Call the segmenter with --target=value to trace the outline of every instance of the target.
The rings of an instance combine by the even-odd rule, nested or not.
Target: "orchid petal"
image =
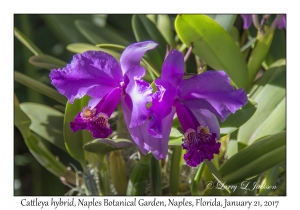
[[[82,114],[82,112],[81,112],[79,113],[78,113],[73,122],[70,122],[70,127],[73,132],[75,132],[79,130],[89,130],[94,138],[107,138],[112,132],[109,125],[107,121],[108,120],[108,116],[100,112],[93,114],[92,114],[90,118],[83,119]]]
[[[121,98],[122,94],[122,90],[119,88],[115,88],[115,89],[103,97],[102,100],[96,99],[91,99],[89,102],[89,106],[84,107],[82,111],[75,117],[74,121],[70,123],[71,130],[74,132],[78,130],[82,130],[86,129],[92,132],[92,136],[95,138],[107,138],[112,132],[108,123],[108,119],[117,106]],[[99,103],[95,106],[96,101]]]
[[[279,28],[277,29],[284,29],[282,28],[286,29],[286,15],[283,15],[282,19],[280,20],[277,27]]]
[[[168,146],[169,138],[172,126],[172,122],[174,117],[175,112],[175,108],[173,107],[170,113],[165,117],[163,119],[162,123],[163,127],[162,134],[162,138],[156,138],[152,136],[149,137],[149,142],[145,142],[149,145],[150,149],[150,150],[155,158],[159,160],[161,159],[165,159],[168,153]]]
[[[178,117],[178,119],[185,133],[188,129],[195,129],[200,125],[196,118],[194,116],[190,109],[189,109],[185,106],[180,103],[181,102],[176,102],[175,105],[176,109],[176,113]]]
[[[253,21],[252,16],[251,14],[242,14],[241,17],[242,17],[244,22],[243,27],[243,29],[247,29],[251,27],[249,26],[251,26]]]
[[[124,80],[125,86],[129,83],[131,79],[140,79],[145,75],[146,71],[144,67],[140,66],[136,66],[126,72]]]
[[[192,109],[207,109],[219,116],[221,121],[224,121],[229,115],[237,110],[242,106],[246,104],[248,100],[246,93],[241,89],[235,90],[230,84],[230,80],[228,75],[223,71],[208,71],[203,73],[182,81],[179,85],[179,100],[185,105]]]
[[[158,138],[162,138],[163,128],[163,119],[168,115],[169,115],[172,110],[172,105],[173,107],[174,100],[177,94],[177,90],[176,89],[172,84],[165,80],[160,79],[156,79],[155,82],[158,91],[153,94],[152,99],[152,106],[150,107],[151,115],[152,118],[149,123],[149,128],[148,130],[151,135]]]
[[[61,94],[66,96],[71,103],[73,103],[75,98],[80,98],[86,95],[96,98],[101,98],[105,95],[110,92],[116,87],[120,86],[120,82],[124,80],[123,79],[122,72],[118,63],[115,58],[108,54],[100,51],[87,51],[81,54],[76,54],[73,58],[72,62],[62,69],[54,69],[51,71],[50,76],[52,83]]]
[[[179,84],[183,77],[184,73],[184,57],[182,53],[176,50],[173,50],[167,57],[164,62],[162,68],[161,78],[168,81],[174,86],[176,87]]]
[[[128,130],[130,133],[133,140],[141,152],[146,155],[147,153],[148,155],[149,149],[150,149],[148,145],[149,143],[149,135],[147,131],[148,127],[148,121],[146,121],[142,124],[140,126],[132,127],[129,126],[131,121],[132,114],[124,98],[122,98],[121,101],[122,109],[124,117],[125,123],[127,126]],[[144,143],[147,142],[146,144]]]
[[[134,43],[128,46],[123,52],[120,58],[120,62],[121,68],[123,72],[123,75],[125,75],[127,71],[131,69],[136,66],[139,66],[142,58],[146,51],[156,48],[159,45],[153,41],[145,41],[143,42]]]
[[[87,130],[88,130],[93,134],[91,135],[95,138],[107,138],[111,133],[112,135],[112,130],[108,127],[102,127],[100,126],[96,123],[88,123],[87,126]]]
[[[125,90],[126,94],[125,99],[124,99],[131,113],[131,120],[129,124],[129,127],[133,127],[138,126],[142,124],[148,119],[149,115],[149,111],[146,106],[146,104],[152,100],[151,96],[152,92],[152,88],[149,83],[146,82],[140,79],[128,78],[129,82]],[[131,69],[130,71],[134,70],[135,69]]]
[[[217,134],[213,132],[209,126],[201,125],[198,120],[190,109],[186,107],[179,102],[175,103],[176,108],[176,112],[181,125],[184,131],[184,135],[182,147],[188,152],[183,156],[187,164],[192,167],[195,167],[201,163],[205,159],[211,160],[213,158],[213,154],[219,154],[220,143],[216,142]]]
[[[121,99],[122,93],[122,89],[120,88],[115,88],[113,91],[106,95],[104,99],[99,104],[94,107],[101,112],[106,114],[106,115],[110,117],[110,116],[116,108]]]
[[[103,102],[103,100],[101,100],[105,97],[101,98],[91,98],[88,103],[88,106],[92,108],[91,109],[96,107],[98,105],[99,106],[101,101],[102,104]]]
[[[220,142],[217,142],[213,139],[215,138],[207,138],[205,142],[201,142],[196,145],[191,145],[186,154],[184,154],[184,159],[189,166],[194,167],[198,166],[198,165],[206,159],[210,161],[211,160],[214,158],[214,154],[219,154],[219,151],[221,144]]]
[[[73,122],[70,122],[70,127],[72,131],[73,132],[77,132],[75,131],[87,129],[87,125],[85,121],[84,122],[81,116],[81,112],[79,112],[75,118]]]
[[[193,113],[197,120],[200,124],[201,125],[209,127],[209,128],[211,132],[216,134],[218,140],[220,137],[220,128],[219,123],[215,115],[208,110],[202,109],[190,109],[192,113]]]
[[[162,136],[162,138],[156,138],[152,136],[149,135],[147,131],[149,122],[147,119],[143,124],[139,125],[141,126],[129,127],[129,126],[131,119],[131,112],[124,99],[123,98],[121,102],[122,104],[122,108],[124,115],[125,122],[127,126],[133,140],[138,147],[141,152],[146,155],[150,151],[151,151],[154,157],[159,160],[161,159],[165,159],[168,153],[168,145],[169,137],[172,125],[173,118],[175,113],[175,109],[173,108],[169,114],[169,115],[164,118],[163,122],[164,128]]]

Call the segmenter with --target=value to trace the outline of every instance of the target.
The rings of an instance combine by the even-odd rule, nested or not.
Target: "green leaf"
[[[86,151],[98,154],[104,154],[108,153],[112,151],[128,148],[136,145],[130,140],[126,139],[95,139],[85,144],[83,147]]]
[[[75,20],[75,25],[78,29],[91,43],[95,44],[108,43],[124,45],[128,45],[129,43],[127,40],[122,37],[120,32],[107,26],[101,28],[94,24],[90,22],[82,20]]]
[[[197,171],[191,182],[191,195],[194,196],[198,196],[199,194],[199,184],[202,174],[204,170],[205,164],[202,162],[198,167]]]
[[[286,73],[285,66],[278,66],[280,67],[275,67],[267,71],[257,82],[252,88],[250,97],[257,102],[258,105],[257,110],[248,122],[241,126],[238,133],[238,141],[248,145],[260,138],[277,133],[284,130],[286,127]]]
[[[100,48],[97,47],[93,45],[85,43],[72,43],[74,44],[70,44],[67,46],[67,50],[71,51],[69,52],[78,53],[82,53],[86,51],[93,50],[100,51]]]
[[[255,38],[250,39],[244,46],[242,46],[240,50],[242,51],[240,52],[244,52],[245,50],[250,48],[257,40],[256,36]]]
[[[272,186],[271,188],[267,188],[269,187],[259,189],[259,195],[264,196],[269,194],[272,190],[272,188],[273,186],[277,188],[276,183],[278,180],[279,176],[281,172],[281,168],[280,166],[276,166],[271,169],[268,170],[266,174],[262,180],[260,184],[260,186],[264,186],[264,185],[268,186]]]
[[[182,142],[183,134],[178,131],[177,129],[172,127],[171,130],[170,137],[168,145],[171,146],[181,146],[182,144]]]
[[[264,73],[261,78],[254,83],[252,88],[249,93],[250,96],[254,98],[264,89],[266,85],[271,85],[275,82],[273,80],[277,77],[281,77],[286,74],[286,64],[285,60],[281,60],[281,59],[271,65],[269,70],[265,72]]]
[[[149,20],[155,24],[156,24],[156,20],[158,15],[153,14],[149,14],[145,16],[149,19]]]
[[[156,66],[152,61],[145,57],[144,58],[143,56],[142,61],[152,72],[156,77],[159,77],[160,75],[160,70],[158,70],[159,68],[157,70]]]
[[[72,15],[68,14],[68,15],[59,14],[51,15],[44,15],[42,16],[44,19],[47,25],[49,25],[52,30],[57,37],[63,42],[67,45],[72,43],[83,42],[87,42],[88,40],[79,32],[74,23],[76,19],[80,19],[91,20],[93,16],[89,15]]]
[[[53,154],[48,150],[42,142],[37,140],[30,130],[29,127],[31,123],[30,119],[20,108],[16,103],[14,106],[14,123],[15,125],[20,131],[29,150],[38,162],[54,175],[59,177],[67,175],[67,168],[61,162],[57,161]]]
[[[117,192],[117,195],[126,195],[127,188],[128,184],[128,181],[126,173],[126,167],[124,159],[121,151],[112,151],[110,154],[109,158],[110,168],[109,166],[110,172],[110,176],[113,184]]]
[[[110,185],[110,176],[108,168],[108,164],[106,155],[102,154],[96,154],[96,155],[98,158],[99,162],[96,162],[96,163],[98,170],[99,184],[100,192],[101,194],[99,195],[105,195],[103,196],[109,195],[111,194]]]
[[[220,130],[221,136],[223,136],[231,133],[236,130],[250,119],[256,111],[257,109],[257,103],[254,101],[250,99],[248,99],[248,103],[243,107],[238,110],[233,114],[230,115],[224,122],[220,122]]]
[[[157,48],[155,50],[151,50],[146,53],[146,57],[147,57],[152,61],[155,66],[155,69],[160,69],[162,65],[165,56],[167,43],[153,22],[150,21],[146,16],[147,15],[133,15],[132,20],[132,26],[135,37],[138,42],[149,40],[154,40],[159,44]]]
[[[257,175],[285,161],[286,161],[286,132],[282,132],[262,139],[245,148],[233,156],[225,162],[222,166],[219,171],[223,178],[227,184],[232,184],[240,182]]]
[[[286,66],[286,59],[280,59],[276,61],[272,64],[271,64],[269,68],[273,68],[282,66]]]
[[[252,84],[256,76],[262,65],[262,64],[266,57],[269,51],[273,38],[274,33],[274,29],[269,29],[271,30],[267,30],[263,35],[259,35],[255,46],[251,53],[247,66],[249,74],[249,84]]]
[[[236,14],[232,15],[233,14],[218,14],[220,15],[215,15],[215,17],[213,18],[225,31],[230,32],[235,21],[237,16]]]
[[[237,45],[238,46],[240,46],[240,36],[239,31],[234,25],[229,32],[230,35]]]
[[[14,34],[17,39],[23,44],[35,55],[43,54],[42,53],[42,51],[33,43],[20,31],[15,27],[14,28]]]
[[[15,71],[14,72],[14,80],[32,89],[49,97],[63,104],[64,104],[68,101],[67,100],[64,96],[60,94],[54,89],[46,85],[31,78],[19,72]]]
[[[165,14],[158,14],[157,16],[157,20],[156,25],[158,29],[162,35],[169,45],[173,46],[174,48],[174,33],[172,29],[171,22],[169,15]]]
[[[210,66],[217,70],[223,70],[227,72],[235,85],[242,88],[247,89],[248,83],[248,76],[247,67],[239,48],[235,43],[231,37],[219,24],[209,17],[204,15],[192,15],[178,15],[175,21],[175,27],[179,37],[182,41],[188,47],[193,46],[193,53],[194,53]]]
[[[40,104],[36,103],[26,102],[27,103],[22,103],[21,102],[20,107],[25,114],[30,118],[31,122],[30,126],[29,128],[37,134],[56,146],[65,151],[66,151],[66,149],[64,143],[62,129],[63,131],[63,113],[60,112],[50,107]]]
[[[65,111],[64,124],[64,129],[63,127],[65,145],[68,152],[71,156],[82,164],[82,166],[85,166],[87,157],[83,149],[83,145],[89,141],[93,139],[93,138],[90,132],[86,130],[81,130],[74,132],[71,131],[70,126],[70,122],[72,122],[78,113],[82,111],[82,108],[88,104],[89,97],[87,96],[84,97],[80,99],[76,99],[73,104],[67,103]]]
[[[204,14],[207,16],[213,19],[216,19],[214,18],[218,15],[214,14]]]
[[[67,63],[56,58],[48,55],[38,55],[30,57],[29,62],[30,63],[37,67],[46,68],[44,69],[52,70],[52,69],[65,67]]]
[[[136,196],[141,195],[145,195],[145,191],[146,189],[150,171],[150,161],[152,154],[147,154],[149,155],[144,156],[134,167],[131,173],[129,181],[126,195]]]
[[[225,181],[224,180],[215,166],[212,161],[207,161],[209,160],[205,159],[204,162],[208,167],[210,171],[216,180],[220,183],[225,183]],[[225,186],[225,190],[230,193],[231,193],[230,189],[229,188]]]
[[[120,53],[116,52],[115,51],[103,48],[99,48],[93,45],[84,43],[76,43],[72,44],[69,44],[67,47],[68,50],[75,53],[82,53],[86,51],[92,50],[97,51],[102,51],[107,53],[111,55],[116,59],[119,60],[120,58]]]
[[[170,176],[170,191],[172,196],[177,195],[178,191],[178,188],[180,180],[180,173],[183,163],[183,150],[181,146],[176,146],[174,147],[173,148],[173,152],[171,158]]]
[[[150,187],[151,195],[160,196],[162,195],[162,182],[161,165],[161,161],[156,159],[153,155],[150,160]]]
[[[106,44],[98,44],[96,45],[97,47],[110,50],[122,52],[126,47],[122,45],[113,44],[109,44],[105,43]]]
[[[237,135],[238,130],[230,134],[230,139],[227,146],[225,155],[226,159],[229,159],[238,152],[238,148]]]
[[[276,61],[279,59],[285,59],[286,57],[286,39],[285,30],[282,30],[276,29],[274,35],[273,40],[267,55],[265,59],[264,66],[267,69]]]

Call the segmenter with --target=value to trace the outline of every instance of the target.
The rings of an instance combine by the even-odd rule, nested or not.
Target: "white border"
[[[287,207],[298,206],[299,182],[297,179],[299,176],[299,134],[295,131],[299,130],[299,95],[300,89],[298,84],[300,68],[299,67],[299,24],[298,5],[290,1],[266,0],[245,1],[237,0],[232,1],[228,0],[208,1],[193,0],[185,1],[172,0],[130,1],[117,1],[113,0],[105,1],[70,1],[54,0],[48,1],[31,0],[27,1],[4,1],[0,2],[1,14],[0,22],[1,28],[0,38],[2,47],[0,51],[1,55],[1,80],[0,84],[1,92],[1,146],[1,182],[1,208],[6,209],[14,209],[20,207],[20,202],[23,197],[13,197],[13,104],[13,15],[17,13],[33,13],[37,14],[44,13],[100,13],[105,14],[112,13],[116,14],[121,13],[219,13],[287,13],[287,149],[287,197],[216,197],[220,199],[248,200],[252,201],[257,200],[263,201],[268,200],[279,200],[281,205],[276,209],[283,209]],[[51,197],[37,197],[44,200],[51,199]],[[37,207],[28,207],[25,209],[41,209]],[[64,207],[64,209],[74,209],[74,207]],[[169,197],[160,197],[165,201]],[[182,207],[179,209],[187,209],[187,207]],[[175,198],[179,200],[183,198],[179,197]],[[193,199],[193,197],[187,197],[186,198]]]

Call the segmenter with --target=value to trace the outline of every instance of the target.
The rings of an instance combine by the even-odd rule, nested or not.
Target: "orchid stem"
[[[266,21],[270,16],[270,14],[266,14],[268,15],[264,15],[261,21],[260,25],[263,26],[264,26],[264,25]]]
[[[266,21],[270,16],[270,14],[266,14],[268,15],[264,15],[261,21],[260,25],[260,29],[259,29],[261,37],[263,35],[265,31],[264,30],[264,26]]]
[[[160,160],[156,160],[154,156],[152,154],[150,162],[150,180],[151,188],[150,186],[151,194],[157,196],[163,195],[162,194],[162,187],[161,189],[162,181],[161,166],[161,162]]]
[[[172,46],[170,45],[166,45],[166,54],[164,59],[166,59],[169,54],[172,50]]]
[[[252,15],[253,23],[253,24],[255,27],[256,28],[258,29],[256,30],[260,30],[261,28],[261,26],[259,22],[259,18],[258,15]]]
[[[193,48],[193,45],[191,45],[186,53],[184,57],[184,62],[186,62],[187,61],[189,57],[192,52]]]
[[[92,174],[91,173],[90,168],[85,168],[84,171],[84,175],[85,173],[84,177],[85,185],[87,189],[87,194],[90,195],[95,196],[99,195],[98,189],[97,188],[96,183]]]
[[[99,179],[100,189],[101,195],[110,195],[110,178],[108,168],[108,164],[105,155],[98,155],[100,160],[99,167],[98,165],[99,175]]]
[[[171,159],[170,178],[170,191],[171,195],[177,195],[178,193],[179,183],[180,173],[183,163],[183,150],[181,146],[175,146],[173,149],[173,153]]]

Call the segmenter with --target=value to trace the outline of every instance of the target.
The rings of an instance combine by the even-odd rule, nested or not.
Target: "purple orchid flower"
[[[183,79],[184,71],[184,58],[182,53],[174,49],[163,62],[161,78],[155,80],[158,91],[153,94],[152,105],[150,108],[152,118],[149,123],[148,132],[155,138],[160,139],[163,148],[167,147],[172,124],[172,120],[176,111],[180,123],[184,131],[183,148],[188,151],[184,156],[186,163],[190,166],[194,167],[198,165],[205,159],[211,160],[214,154],[218,154],[220,145],[217,141],[220,137],[220,128],[216,115],[223,121],[232,113],[247,103],[247,94],[241,89],[236,90],[230,84],[229,76],[223,71],[208,71],[191,77],[187,79]]]
[[[243,20],[244,24],[243,22],[243,29],[249,29],[251,26],[253,22],[253,15],[251,14],[241,14],[241,16]],[[282,28],[286,29],[286,15],[283,15],[282,17],[276,26],[277,26],[278,29],[284,29]]]
[[[247,29],[251,27],[252,23],[253,23],[252,14],[241,14],[241,16],[243,20],[243,29]]]
[[[277,27],[279,28],[277,29],[284,29],[282,28],[286,29],[286,15],[283,15],[282,19],[280,20]]]
[[[112,132],[108,120],[120,101],[121,101],[123,111],[126,124],[135,142],[143,154],[148,154],[147,146],[145,146],[144,141],[140,136],[136,136],[136,130],[146,122],[150,113],[145,104],[151,101],[152,88],[150,84],[141,79],[145,74],[145,69],[139,64],[146,51],[156,48],[158,44],[152,41],[144,41],[146,42],[135,43],[128,46],[123,52],[120,58],[120,65],[112,55],[99,51],[87,51],[81,54],[75,54],[70,64],[62,69],[53,69],[50,74],[51,82],[61,94],[67,97],[71,104],[75,99],[79,99],[86,95],[92,96],[87,106],[78,114],[70,125],[72,131],[87,129],[91,132],[94,138],[107,138]]]

